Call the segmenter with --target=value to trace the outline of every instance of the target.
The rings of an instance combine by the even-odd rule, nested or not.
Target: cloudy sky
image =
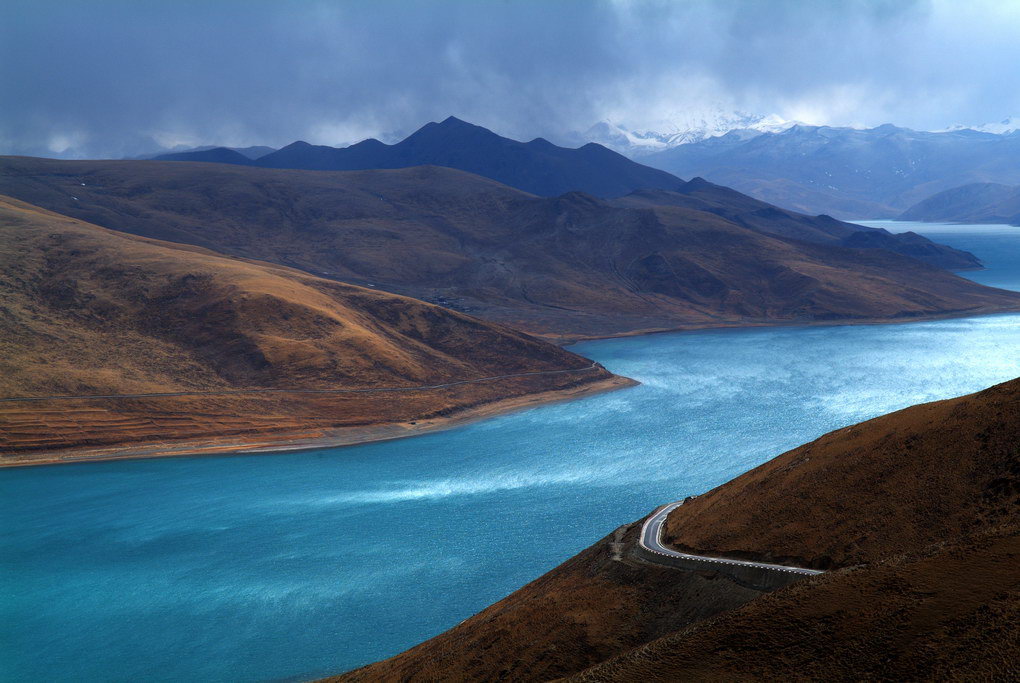
[[[926,130],[996,121],[1020,112],[1020,0],[590,0],[349,0],[2,0],[0,8],[0,153],[117,157],[180,144],[283,145],[296,139],[340,145],[373,135],[388,140],[451,114],[522,140],[542,135],[556,140],[606,118],[637,129],[703,112],[741,110],[820,124],[869,126],[887,122]]]

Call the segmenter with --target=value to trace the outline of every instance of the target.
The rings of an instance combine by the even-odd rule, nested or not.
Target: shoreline
[[[13,455],[17,460],[0,459],[0,469],[136,459],[266,454],[273,454],[344,447],[406,438],[453,428],[500,415],[639,385],[636,380],[616,375],[569,389],[554,390],[493,401],[461,409],[449,416],[413,421],[344,427],[311,431],[285,431],[251,436],[205,437],[198,439],[132,442],[111,446],[71,448]],[[901,318],[773,322],[763,321],[725,322],[656,329],[642,329],[611,335],[570,337],[539,337],[564,347],[585,342],[659,334],[746,330],[768,328],[803,328],[883,325],[1020,314],[1020,310],[996,310],[959,311]]]
[[[247,437],[208,437],[160,442],[139,442],[113,446],[72,448],[14,455],[18,460],[0,460],[0,469],[174,457],[194,457],[274,454],[336,448],[402,439],[459,427],[489,418],[639,385],[637,381],[629,378],[613,375],[606,378],[570,388],[545,391],[512,398],[500,399],[461,409],[448,416],[415,421],[344,427],[314,431],[291,431]]]
[[[721,330],[745,330],[771,328],[795,328],[838,327],[876,325],[893,325],[956,319],[961,319],[1007,315],[1020,315],[1020,307],[1013,309],[1005,309],[997,308],[990,310],[984,308],[971,311],[958,311],[897,318],[878,318],[835,320],[793,321],[772,322],[764,321],[732,321],[715,323],[697,324],[665,328],[650,328],[612,334],[596,335],[544,335],[533,332],[526,332],[533,336],[564,347],[585,342],[660,334],[707,332]]]

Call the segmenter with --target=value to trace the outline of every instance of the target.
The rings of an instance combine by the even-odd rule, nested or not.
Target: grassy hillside
[[[420,393],[334,396],[259,394],[264,389],[361,389],[423,386],[509,374],[591,367],[588,360],[527,335],[420,301],[322,279],[294,269],[221,256],[207,250],[118,233],[7,198],[0,198],[0,398],[253,390],[243,397],[174,397],[144,400],[0,403],[0,448],[7,454],[34,447],[110,443],[149,436],[162,438],[243,432],[245,423],[257,431],[308,426],[322,427],[410,420],[505,398],[603,380],[610,376],[601,370],[510,379]]]
[[[600,336],[648,330],[733,325],[878,320],[1019,309],[1020,295],[990,289],[886,250],[811,243],[767,231],[792,229],[789,214],[757,216],[751,226],[707,210],[681,206],[619,207],[578,192],[552,198],[538,198],[471,174],[435,167],[347,172],[271,170],[219,164],[167,162],[76,162],[7,157],[0,161],[0,191],[58,212],[124,232],[211,248],[223,253],[296,267],[317,275],[409,295],[552,338]]]
[[[447,632],[400,655],[343,676],[338,680],[544,680],[575,675],[580,680],[912,679],[997,678],[1013,671],[1020,638],[1020,574],[1015,563],[1020,549],[1020,379],[969,396],[917,406],[828,434],[684,504],[668,517],[668,539],[700,553],[804,562],[832,570],[763,596],[715,572],[690,572],[649,565],[630,555],[640,524],[626,526],[537,580]]]

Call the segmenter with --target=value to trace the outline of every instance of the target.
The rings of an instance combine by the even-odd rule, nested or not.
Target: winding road
[[[438,389],[461,385],[478,383],[496,380],[589,371],[603,367],[598,363],[593,361],[590,366],[579,368],[518,373],[463,380],[439,384],[402,387],[386,387],[351,389],[254,389],[132,394],[94,395],[59,395],[32,397],[18,397],[0,398],[0,402],[23,402],[57,400],[118,399],[195,396],[220,396],[275,393],[304,394],[333,394],[354,393],[407,392]]]
[[[662,544],[662,534],[663,526],[668,515],[683,504],[683,500],[661,506],[645,521],[642,527],[639,542],[640,546],[650,552],[661,556],[741,567],[745,567],[810,576],[824,573],[824,571],[788,566],[750,561],[706,556],[683,553],[668,548]]]

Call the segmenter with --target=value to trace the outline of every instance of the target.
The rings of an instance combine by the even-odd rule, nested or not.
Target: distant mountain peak
[[[453,116],[449,116],[441,122],[431,122],[424,125],[406,138],[402,142],[427,140],[438,135],[440,139],[446,139],[450,136],[486,136],[499,137],[495,133],[483,127],[464,121]],[[395,145],[403,144],[399,142]]]
[[[685,184],[684,188],[692,190],[709,187],[714,187],[716,185],[699,176],[694,176]]]
[[[468,131],[485,131],[491,133],[488,129],[465,121],[454,116],[450,116],[440,122],[433,122],[421,127],[417,132],[420,132],[426,129],[437,129],[449,131],[455,131],[459,130]]]

